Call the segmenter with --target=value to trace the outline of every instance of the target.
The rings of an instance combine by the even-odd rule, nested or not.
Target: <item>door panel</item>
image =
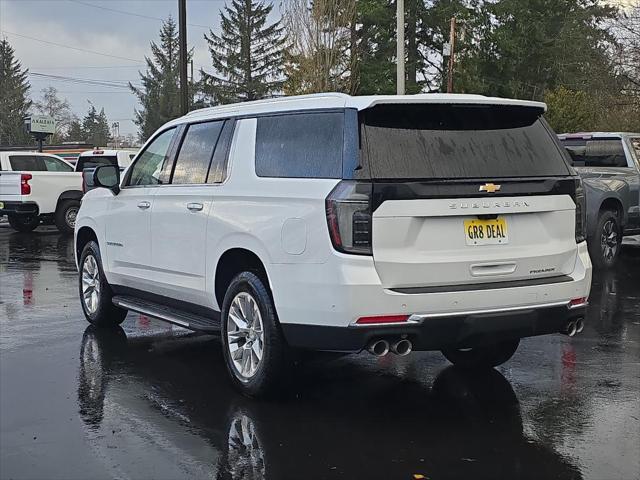
[[[210,305],[205,296],[206,280],[205,276],[206,256],[205,244],[207,220],[212,204],[212,191],[216,186],[170,185],[155,189],[151,224],[152,262],[154,269],[155,290],[158,294],[194,303]]]
[[[106,257],[109,264],[109,270],[113,276],[113,283],[141,289],[145,288],[154,277],[150,270],[151,262],[150,225],[152,206],[152,197],[151,192],[155,188],[143,187],[122,189],[110,202],[106,223]]]

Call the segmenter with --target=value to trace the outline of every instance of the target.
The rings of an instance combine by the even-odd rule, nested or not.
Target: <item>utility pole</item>
[[[188,112],[189,106],[188,98],[189,98],[187,74],[187,48],[186,13],[186,0],[178,0],[179,14],[179,61],[180,83],[180,110],[182,115],[184,115]]]
[[[453,73],[454,69],[455,47],[455,38],[456,22],[456,18],[452,16],[450,23],[450,53],[448,65],[448,76],[447,93],[453,93]]]
[[[404,0],[397,0],[397,95],[404,95],[405,93],[405,31],[404,8]]]

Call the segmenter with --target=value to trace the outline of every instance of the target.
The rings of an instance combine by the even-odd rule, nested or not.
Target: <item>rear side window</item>
[[[17,171],[47,171],[47,169],[42,156],[18,155],[20,156],[10,156],[9,160],[12,170]]]
[[[116,156],[107,156],[101,155],[99,156],[80,156],[76,164],[76,171],[81,171],[87,168],[94,168],[98,166],[105,165],[118,165],[117,158]]]
[[[575,166],[600,167],[626,167],[628,166],[622,141],[620,138],[593,138],[589,139],[569,138],[561,141],[569,153],[573,161]]]
[[[364,111],[361,115],[361,125],[366,141],[366,156],[372,178],[385,179],[413,179],[490,178],[536,176],[565,176],[571,173],[553,136],[540,119],[542,111],[532,107],[481,105],[432,105],[380,105]]]
[[[47,171],[54,172],[72,172],[74,168],[63,161],[57,158],[53,157],[44,156],[43,158]]]
[[[340,112],[319,112],[261,117],[257,118],[256,146],[255,157],[257,175],[263,177],[320,178],[342,178],[343,132],[344,114]]]
[[[172,180],[171,184],[202,184],[206,183],[209,168],[217,142],[223,127],[224,121],[215,121],[189,125],[186,132],[175,163]]]

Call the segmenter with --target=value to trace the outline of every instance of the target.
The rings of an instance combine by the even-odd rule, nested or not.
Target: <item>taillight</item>
[[[575,237],[576,243],[580,243],[586,240],[586,218],[585,197],[581,179],[576,179],[576,185],[574,199],[576,205],[575,214]]]
[[[371,202],[372,184],[368,183],[352,181],[341,181],[332,191],[326,199],[326,212],[329,232],[333,246],[338,251],[345,253],[367,255],[372,255],[372,223]]]
[[[32,175],[27,173],[22,173],[21,176],[21,195],[30,195],[31,191],[31,187],[29,183],[27,182],[32,179]]]

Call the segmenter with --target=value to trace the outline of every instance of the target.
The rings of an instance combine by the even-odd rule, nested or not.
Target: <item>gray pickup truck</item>
[[[640,233],[640,133],[589,132],[558,135],[560,141],[567,150],[574,167],[582,178],[586,197],[587,235],[589,250],[593,264],[597,267],[608,268],[614,265],[619,254],[623,235],[634,235]]]

